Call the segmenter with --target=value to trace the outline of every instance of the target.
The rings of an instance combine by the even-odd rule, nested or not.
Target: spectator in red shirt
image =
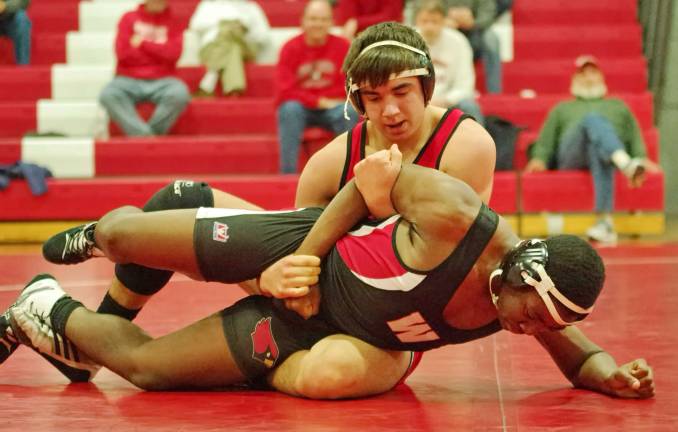
[[[282,173],[297,173],[298,155],[304,129],[309,126],[319,126],[332,131],[337,135],[351,128],[357,122],[358,114],[351,108],[348,113],[350,120],[344,119],[345,77],[342,65],[349,48],[349,41],[341,37],[329,34],[333,21],[331,4],[326,0],[311,0],[305,7],[301,23],[302,33],[290,40],[282,47],[276,69],[276,97],[279,141],[280,141],[280,169]]]
[[[183,30],[178,22],[172,15],[166,0],[145,0],[138,8],[123,15],[119,23],[115,46],[117,58],[116,76],[103,90],[99,99],[113,121],[119,125],[128,136],[146,136],[166,134],[182,112],[190,99],[189,91],[184,83],[175,77],[177,62],[182,52],[183,40]],[[144,122],[137,112],[135,105],[141,102],[152,102],[157,106],[148,122]]]
[[[337,23],[343,26],[343,34],[346,38],[351,39],[358,33],[370,26],[382,22],[390,21],[403,22],[403,0],[339,0],[336,7]]]

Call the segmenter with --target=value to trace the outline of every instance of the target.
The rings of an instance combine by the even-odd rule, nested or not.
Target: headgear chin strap
[[[554,296],[557,300],[570,310],[579,314],[588,314],[593,310],[593,306],[586,309],[582,308],[571,301],[556,288],[555,285],[547,273],[543,265],[539,263],[530,263],[531,267],[536,271],[540,278],[539,282],[524,271],[521,274],[525,282],[535,288],[542,299],[551,315],[558,324],[563,325],[571,325],[574,323],[568,323],[562,319],[548,293]]]
[[[535,288],[554,320],[558,324],[566,326],[574,324],[563,320],[549,295],[553,295],[565,307],[578,314],[588,314],[593,310],[593,306],[587,308],[583,308],[573,302],[557,289],[554,283],[546,271],[545,266],[548,261],[548,251],[544,242],[536,239],[522,241],[511,251],[507,255],[502,262],[500,268],[495,270],[491,273],[489,282],[491,299],[497,305],[498,296],[494,294],[493,288],[497,276],[502,276],[500,281],[514,287],[529,286]]]
[[[385,40],[370,44],[359,53],[355,60],[359,58],[368,51],[377,47],[384,46],[395,46],[403,48],[416,53],[426,58],[430,65],[430,61],[428,55],[424,51],[406,44],[393,40]],[[389,80],[418,76],[431,76],[432,74],[428,67],[406,70],[399,73],[394,73],[389,76]],[[353,97],[353,93],[359,91],[360,89],[359,83],[353,83],[352,78],[348,77],[347,89],[346,90],[347,95],[344,107],[344,117],[346,120],[350,120],[348,113],[348,105]],[[358,103],[357,110],[364,114],[364,111],[360,103],[359,105]]]

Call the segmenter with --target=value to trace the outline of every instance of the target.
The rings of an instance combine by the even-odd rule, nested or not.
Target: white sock
[[[217,71],[207,71],[199,84],[199,88],[204,91],[208,93],[213,93],[215,89],[218,79],[219,75],[218,75]]]
[[[631,160],[630,155],[624,150],[620,149],[613,152],[611,156],[611,159],[614,164],[619,170],[623,170],[627,167]]]

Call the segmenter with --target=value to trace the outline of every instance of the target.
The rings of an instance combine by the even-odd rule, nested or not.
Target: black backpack
[[[485,118],[485,127],[494,140],[496,147],[496,162],[495,171],[514,170],[513,162],[518,134],[526,128],[517,125],[510,121],[500,117],[488,114]]]

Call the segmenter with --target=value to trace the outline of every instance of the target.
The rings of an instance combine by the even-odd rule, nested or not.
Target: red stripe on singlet
[[[438,169],[442,155],[447,144],[464,114],[460,109],[449,109],[441,119],[427,142],[413,162],[418,165],[436,169]],[[354,166],[366,155],[364,150],[367,132],[366,120],[357,124],[352,130],[349,135],[350,138],[348,143],[346,163],[340,186],[340,189],[354,177]]]
[[[401,276],[408,272],[399,261],[394,250],[392,242],[392,237],[397,218],[383,227],[376,227],[367,235],[354,235],[349,233],[337,242],[336,247],[346,266],[357,275],[369,278],[383,279]]]
[[[413,163],[418,165],[436,169],[439,169],[440,160],[445,148],[464,113],[460,110],[455,109],[446,111],[444,116],[438,124],[437,129],[433,132],[432,136]]]

